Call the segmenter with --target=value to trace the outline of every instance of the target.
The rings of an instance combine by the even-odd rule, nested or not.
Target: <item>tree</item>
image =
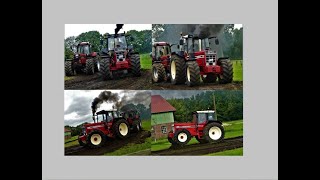
[[[97,31],[88,31],[90,32],[85,32],[80,34],[80,35],[75,38],[76,41],[80,43],[81,42],[88,42],[92,44],[92,51],[97,52],[99,52],[100,40],[102,37],[102,35]]]

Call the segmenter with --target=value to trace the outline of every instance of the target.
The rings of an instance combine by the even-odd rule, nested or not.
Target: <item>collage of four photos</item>
[[[243,156],[243,42],[243,29],[242,24],[65,24],[64,53],[64,149],[65,156],[213,156]]]

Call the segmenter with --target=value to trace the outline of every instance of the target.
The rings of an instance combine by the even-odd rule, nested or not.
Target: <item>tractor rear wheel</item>
[[[156,82],[160,82],[164,80],[166,75],[165,69],[163,65],[160,63],[156,63],[158,64],[153,64],[152,71],[152,81],[158,83]]]
[[[128,137],[130,133],[130,130],[129,125],[127,121],[123,119],[121,119],[117,121],[113,124],[113,132],[118,138],[123,139]]]
[[[217,76],[214,74],[207,74],[206,77],[203,77],[202,75],[202,79],[204,83],[212,83],[216,82]]]
[[[190,61],[192,62],[188,62],[186,66],[186,74],[187,78],[186,79],[187,85],[191,87],[191,86],[195,86],[199,84],[200,82],[200,69],[197,62],[195,61]]]
[[[185,83],[186,77],[185,68],[186,70],[186,64],[185,59],[176,55],[173,55],[171,58],[170,73],[170,77],[172,85],[173,84],[181,84]]]
[[[222,70],[222,74],[218,75],[219,83],[222,84],[231,83],[233,79],[233,66],[232,62],[228,59],[224,59],[220,60],[218,64],[220,65]]]
[[[91,75],[94,74],[94,64],[93,59],[88,59],[87,58],[86,63],[85,71],[87,75]]]
[[[65,72],[66,76],[74,76],[75,74],[75,72],[72,66],[72,61],[65,61]]]
[[[217,142],[221,141],[224,137],[224,133],[225,134],[223,126],[219,123],[214,122],[206,125],[204,129],[204,139],[209,142]]]
[[[185,130],[178,130],[174,135],[174,140],[176,144],[181,146],[185,145],[189,142],[191,138],[191,133],[190,135],[189,131]]]
[[[106,136],[101,131],[97,130],[92,130],[94,131],[91,131],[87,137],[87,145],[91,148],[97,148],[101,147],[105,144],[106,140]]]
[[[104,58],[102,58],[100,62],[100,68],[99,75],[101,76],[102,80],[109,80],[113,78],[112,71],[111,73],[110,66],[110,58],[108,57]]]
[[[99,60],[96,58],[94,58],[94,70],[95,72],[99,72],[99,68],[100,64],[99,66]]]
[[[139,54],[134,54],[130,56],[131,64],[131,72],[134,74],[132,75],[139,77],[137,76],[141,76],[141,69],[140,62],[140,58]]]
[[[195,137],[200,144],[208,143],[209,142],[205,139],[201,139],[196,136],[197,137]]]
[[[137,132],[141,131],[141,120],[134,120],[133,123],[133,128],[134,132]]]

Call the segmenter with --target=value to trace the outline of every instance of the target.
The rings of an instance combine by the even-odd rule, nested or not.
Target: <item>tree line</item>
[[[187,122],[192,120],[192,112],[196,111],[205,110],[214,110],[214,97],[215,99],[216,108],[217,116],[218,120],[225,121],[243,119],[243,91],[237,90],[233,91],[206,91],[196,95],[194,95],[189,98],[176,99],[176,98],[166,100],[172,105],[172,106],[176,108],[176,112],[174,113],[175,117],[175,121],[180,122]]]
[[[64,40],[65,46],[65,59],[72,59],[73,57],[73,51],[70,47],[77,44],[77,43],[84,42],[89,42],[93,45],[92,50],[95,52],[100,52],[103,47],[100,44],[100,39],[103,39],[104,34],[101,34],[97,31],[90,31],[88,32],[84,32],[77,36],[72,36],[68,37]],[[143,30],[141,31],[131,30],[126,32],[126,34],[131,35],[132,39],[131,38],[127,38],[127,43],[128,45],[132,45],[135,51],[141,53],[147,53],[151,52],[151,43],[152,31],[150,30]]]

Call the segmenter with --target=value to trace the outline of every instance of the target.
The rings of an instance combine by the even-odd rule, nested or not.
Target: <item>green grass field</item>
[[[243,154],[243,148],[235,148],[237,149],[228,150],[220,152],[212,153],[205,155],[206,156],[242,156]]]
[[[235,137],[244,135],[243,134],[243,120],[237,120],[233,121],[229,121],[222,123],[224,124],[225,132],[225,139]],[[171,146],[171,143],[166,139],[168,138],[164,138],[156,141],[153,140],[151,144],[151,151],[157,151],[167,149]],[[200,143],[194,138],[193,138],[189,141],[188,145]]]
[[[151,129],[151,121],[149,120],[143,120],[142,123],[142,129],[145,130],[150,131]]]
[[[152,60],[150,56],[149,57],[149,53],[145,53],[147,54],[141,54],[140,56],[140,60],[141,68],[144,69],[151,69],[152,67]]]
[[[141,144],[134,144],[130,143],[127,145],[115,151],[108,153],[107,153],[103,155],[112,156],[118,156],[125,155],[136,152],[148,149],[150,149],[151,143],[151,138],[147,138],[145,142]]]
[[[233,64],[233,81],[243,81],[243,61],[241,60],[232,60]]]
[[[71,139],[66,140],[64,146],[65,148],[68,147],[79,145],[78,140],[77,141],[78,136],[74,136],[70,138]]]

